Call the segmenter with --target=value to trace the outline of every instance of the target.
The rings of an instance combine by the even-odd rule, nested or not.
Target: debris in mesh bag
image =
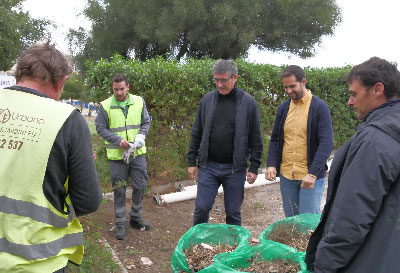
[[[292,260],[285,260],[280,258],[270,261],[266,261],[264,260],[260,261],[256,261],[256,258],[254,258],[252,264],[249,266],[245,268],[236,269],[236,270],[246,272],[269,273],[296,273],[301,270],[301,268],[297,263]]]
[[[193,272],[198,272],[204,268],[209,266],[214,263],[213,257],[217,254],[221,253],[232,252],[236,249],[237,245],[221,244],[213,244],[209,245],[209,244],[202,243],[200,244],[189,247],[190,248],[184,251],[189,269]]]
[[[292,247],[301,252],[306,251],[309,240],[313,232],[312,230],[308,230],[305,232],[300,231],[297,225],[294,224],[278,223],[273,226],[271,233],[267,235],[267,239]]]
[[[260,244],[260,240],[257,238],[251,237],[253,238],[249,238],[248,241],[248,243],[250,246],[254,246],[258,244],[259,242]]]

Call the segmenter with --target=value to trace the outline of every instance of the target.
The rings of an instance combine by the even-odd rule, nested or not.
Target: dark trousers
[[[195,203],[195,207],[193,225],[196,225],[202,223],[207,223],[209,218],[209,213],[212,208],[218,193],[218,188],[222,185],[224,192],[224,203],[226,215],[226,224],[241,225],[241,208],[244,197],[244,185],[246,177],[246,170],[234,171],[233,170],[232,164],[222,164],[210,161],[208,161],[206,168],[199,167],[197,191],[197,195]]]
[[[123,226],[126,222],[126,187],[130,181],[132,188],[132,202],[129,216],[134,221],[138,221],[142,219],[142,214],[143,198],[147,183],[147,166],[145,156],[141,155],[134,158],[132,156],[128,164],[121,160],[110,160],[110,172],[112,180],[112,185],[114,193],[114,208],[117,226]]]

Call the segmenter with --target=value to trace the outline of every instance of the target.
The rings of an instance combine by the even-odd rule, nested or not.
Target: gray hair
[[[231,77],[235,74],[238,74],[238,70],[236,64],[233,60],[229,59],[230,60],[220,59],[214,64],[213,69],[213,74],[218,73],[216,74],[221,74],[230,73],[230,77]]]

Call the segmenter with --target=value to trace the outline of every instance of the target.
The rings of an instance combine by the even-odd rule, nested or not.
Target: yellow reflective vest
[[[71,105],[62,104],[51,99],[20,91],[0,89],[0,243],[0,272],[44,272],[53,272],[66,266],[69,260],[77,264],[81,264],[83,253],[83,230],[76,216],[68,195],[62,212],[58,211],[46,198],[43,191],[43,183],[48,160],[53,144],[59,131],[66,120],[74,109]],[[65,184],[66,192],[68,192],[68,178]]]
[[[128,94],[128,112],[126,118],[120,106],[118,105],[116,97],[114,95],[100,103],[107,114],[109,123],[109,129],[115,134],[123,138],[129,142],[134,143],[136,135],[140,130],[143,105],[143,99],[139,96]],[[123,150],[120,148],[119,144],[112,144],[105,140],[105,145],[107,152],[107,156],[109,160],[122,160],[121,154]],[[137,149],[135,154],[136,156],[146,154],[146,149],[145,145],[139,149]]]

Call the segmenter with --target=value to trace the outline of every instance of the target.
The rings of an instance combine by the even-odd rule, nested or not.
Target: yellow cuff
[[[312,177],[316,179],[317,179],[317,176],[316,176],[312,174],[307,174],[307,175]]]

